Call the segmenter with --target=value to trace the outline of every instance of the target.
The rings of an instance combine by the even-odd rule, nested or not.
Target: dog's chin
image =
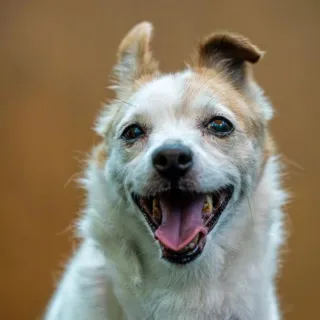
[[[145,218],[155,237],[159,243],[162,251],[162,258],[169,262],[176,264],[186,264],[193,261],[202,254],[206,243],[207,235],[213,230],[228,204],[233,194],[233,186],[228,185],[208,193],[188,192],[177,189],[172,189],[165,192],[159,192],[152,196],[143,196],[133,193],[132,197],[137,206]]]

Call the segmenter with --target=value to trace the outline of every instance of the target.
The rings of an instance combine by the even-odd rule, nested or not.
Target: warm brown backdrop
[[[320,261],[319,250],[320,202],[318,192],[320,174],[319,163],[320,156],[318,123],[320,116],[319,106],[320,4],[319,0],[217,1],[161,0],[157,1],[139,0],[131,1],[85,0],[27,0],[5,1],[0,2],[0,176],[0,246],[1,250],[0,275],[0,319],[36,319],[41,313],[52,291],[54,279],[72,248],[70,226],[82,203],[83,193],[67,180],[81,168],[79,162],[95,140],[90,128],[101,102],[106,95],[107,76],[115,59],[115,51],[120,40],[132,25],[142,20],[152,20],[156,29],[154,47],[164,70],[177,70],[198,38],[215,29],[227,29],[243,33],[269,53],[256,69],[257,76],[279,112],[273,122],[273,129],[282,153],[286,156],[289,174],[286,183],[295,196],[288,209],[291,234],[280,284],[281,299],[286,320],[319,319],[319,279]]]

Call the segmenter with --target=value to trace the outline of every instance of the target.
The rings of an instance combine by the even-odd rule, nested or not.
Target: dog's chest
[[[127,302],[122,305],[125,310],[126,318],[125,320],[140,320],[144,319],[149,320],[195,320],[242,320],[232,312],[228,302],[225,302],[221,293],[212,294],[212,296],[204,296],[208,293],[202,292],[199,290],[192,290],[183,292],[179,292],[170,290],[159,290],[151,292],[149,290],[141,291],[138,290],[130,293],[121,292],[122,300]]]

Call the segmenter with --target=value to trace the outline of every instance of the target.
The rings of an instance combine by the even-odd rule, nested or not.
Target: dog
[[[191,62],[180,72],[162,75],[150,48],[153,26],[148,22],[142,22],[133,27],[120,44],[111,87],[115,94],[114,99],[106,105],[97,120],[95,129],[102,142],[93,149],[82,183],[87,192],[86,206],[78,227],[81,243],[68,265],[47,308],[44,320],[140,320],[144,319],[165,320],[217,319],[222,320],[279,320],[281,316],[275,283],[279,267],[280,249],[285,239],[283,209],[287,197],[281,182],[282,165],[268,127],[273,115],[273,107],[253,77],[252,66],[263,56],[263,52],[244,36],[235,33],[217,32],[203,39],[193,52]]]

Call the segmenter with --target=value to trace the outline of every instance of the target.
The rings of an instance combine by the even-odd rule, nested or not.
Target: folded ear
[[[232,33],[216,33],[204,39],[200,44],[198,51],[198,63],[200,67],[210,68],[214,68],[221,72],[225,72],[226,74],[235,85],[241,87],[245,82],[248,75],[248,63],[252,64],[258,62],[263,53],[245,37],[241,35]]]
[[[142,22],[131,29],[127,35],[125,36],[120,45],[118,51],[118,61],[114,69],[114,75],[113,80],[114,84],[112,88],[119,92],[131,90],[136,80],[145,75],[151,75],[156,73],[158,69],[158,63],[153,58],[150,49],[150,44],[153,28],[152,24],[148,22]]]

